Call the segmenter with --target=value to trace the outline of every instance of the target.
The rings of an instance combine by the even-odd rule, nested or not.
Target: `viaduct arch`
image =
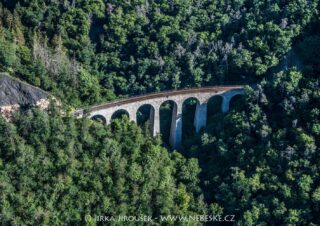
[[[106,124],[109,124],[114,113],[120,110],[125,110],[132,121],[137,122],[137,112],[140,107],[144,105],[150,105],[151,107],[149,120],[151,124],[151,132],[153,136],[160,133],[160,106],[165,102],[170,100],[174,102],[174,108],[173,106],[170,134],[170,145],[174,148],[181,146],[182,136],[182,108],[184,101],[190,98],[195,98],[197,102],[196,110],[194,120],[194,125],[197,133],[203,127],[205,127],[207,122],[207,104],[210,98],[217,95],[222,96],[221,112],[229,112],[230,100],[237,95],[242,95],[244,91],[242,86],[217,86],[215,87],[211,87],[195,88],[171,91],[167,91],[143,95],[131,97],[129,98],[95,106],[85,109],[80,109],[75,112],[75,116],[80,117],[98,118]]]

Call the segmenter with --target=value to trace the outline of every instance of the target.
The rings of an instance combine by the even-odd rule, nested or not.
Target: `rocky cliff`
[[[46,92],[38,88],[26,83],[19,80],[11,76],[6,73],[0,73],[0,114],[9,120],[14,112],[24,106],[38,106],[43,109],[47,108],[49,103],[49,99],[50,95]]]

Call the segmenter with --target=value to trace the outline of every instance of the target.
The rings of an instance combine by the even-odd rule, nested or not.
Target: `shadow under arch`
[[[223,98],[221,95],[215,95],[211,97],[210,97],[208,101],[207,102],[207,123],[209,124],[214,121],[215,116],[216,116],[222,112],[222,108]]]
[[[196,110],[198,105],[200,104],[200,101],[195,97],[190,97],[183,101],[182,108],[182,140],[185,140],[194,136],[196,132],[195,123]]]
[[[98,115],[94,115],[89,119],[91,119],[98,122],[103,123],[101,124],[106,125],[107,121],[105,117],[102,115],[96,114]]]
[[[129,119],[129,115],[128,111],[127,111],[124,109],[120,109],[118,110],[117,110],[113,113],[111,117],[111,121],[116,119],[120,119],[124,116],[126,115]]]
[[[160,116],[160,131],[162,139],[165,144],[169,145],[170,141],[170,136],[172,121],[172,116],[174,112],[174,109],[177,109],[177,104],[175,101],[171,100],[168,100],[161,103],[159,112]]]
[[[244,95],[242,94],[235,94],[230,100],[229,106],[229,110],[234,110],[239,111],[244,109],[245,99],[244,100]]]
[[[150,104],[142,104],[138,109],[136,115],[137,125],[143,128],[148,128],[149,132],[152,134],[154,123],[155,110],[153,106]]]

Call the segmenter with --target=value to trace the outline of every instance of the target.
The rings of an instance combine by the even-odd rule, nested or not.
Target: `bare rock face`
[[[22,107],[27,106],[37,106],[42,109],[47,109],[49,105],[49,101],[50,95],[46,92],[38,88],[12,77],[5,73],[0,73],[0,113],[5,119],[10,120],[12,114],[18,110]]]

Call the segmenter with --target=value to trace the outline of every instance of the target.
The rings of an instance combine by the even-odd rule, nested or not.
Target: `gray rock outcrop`
[[[10,119],[13,113],[23,106],[38,106],[44,109],[48,107],[49,103],[49,99],[50,95],[46,92],[40,89],[11,76],[6,73],[0,73],[0,114],[7,119]]]

